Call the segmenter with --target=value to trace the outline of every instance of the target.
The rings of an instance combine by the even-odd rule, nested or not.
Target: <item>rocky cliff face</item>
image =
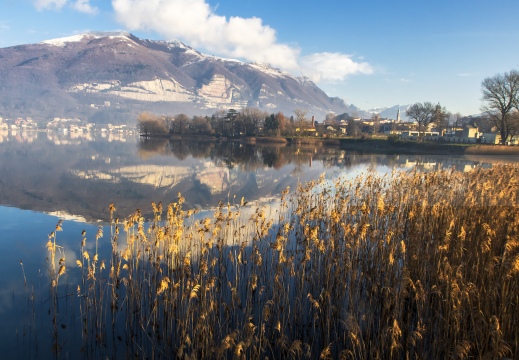
[[[328,96],[312,82],[307,79],[296,77],[266,65],[245,63],[240,61],[205,55],[179,42],[152,41],[138,38],[128,33],[91,33],[33,44],[0,49],[0,116],[32,116],[36,118],[72,116],[92,117],[96,111],[103,111],[109,116],[118,113],[132,114],[146,110],[173,115],[182,112],[192,115],[213,114],[217,109],[242,108],[248,106],[256,107],[271,112],[282,111],[290,115],[296,107],[306,109],[309,114],[320,116],[332,111],[339,113],[353,110],[341,100]]]

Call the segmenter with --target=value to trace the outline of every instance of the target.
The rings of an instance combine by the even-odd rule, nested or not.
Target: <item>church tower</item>
[[[400,106],[398,106],[398,108],[396,120],[398,122],[400,122],[401,118],[400,120]]]

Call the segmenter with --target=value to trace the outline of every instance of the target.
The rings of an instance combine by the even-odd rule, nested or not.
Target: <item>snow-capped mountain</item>
[[[0,49],[0,114],[15,116],[27,115],[36,118],[58,116],[116,117],[122,120],[140,111],[150,111],[171,115],[182,113],[195,115],[212,114],[218,109],[240,109],[247,106],[256,107],[271,112],[282,111],[290,115],[297,108],[307,109],[309,115],[323,116],[328,112],[343,113],[354,109],[338,98],[331,98],[307,78],[294,76],[268,65],[249,63],[204,54],[179,41],[160,41],[141,39],[129,33],[118,32],[114,33],[90,33],[49,40],[38,43]]]
[[[406,114],[406,111],[410,105],[394,105],[396,106],[388,107],[374,108],[367,111],[373,114],[379,115],[381,118],[385,118],[389,119],[396,120],[397,118],[398,111],[400,111],[400,119],[403,121],[408,121],[409,119]]]

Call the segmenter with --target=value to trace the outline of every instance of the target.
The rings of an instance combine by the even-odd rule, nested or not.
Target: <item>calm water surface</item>
[[[66,262],[69,269],[73,269],[78,258],[82,231],[93,237],[101,225],[107,233],[106,223],[109,218],[108,206],[112,201],[117,208],[116,216],[124,218],[137,209],[149,217],[151,201],[167,203],[175,200],[180,192],[186,199],[185,209],[196,208],[210,212],[220,201],[239,203],[242,197],[250,203],[263,202],[277,198],[278,194],[288,186],[294,189],[298,183],[317,179],[322,173],[329,180],[340,176],[353,178],[360,173],[373,170],[379,173],[418,168],[425,170],[453,167],[460,171],[469,171],[476,166],[489,167],[496,163],[517,162],[517,157],[490,157],[382,155],[352,153],[333,148],[247,145],[238,143],[143,141],[136,136],[91,135],[87,137],[41,133],[10,134],[0,133],[0,250],[0,337],[5,358],[53,358],[52,345],[52,320],[48,312],[48,270],[46,242],[60,219],[64,230],[57,233],[57,240],[66,251]],[[60,329],[61,358],[81,356],[80,326]],[[68,271],[62,281],[64,301],[74,302],[75,289],[66,285],[74,282],[74,271]],[[59,324],[72,323],[80,317],[77,312],[67,310],[60,314]],[[101,241],[101,248],[110,247]],[[94,246],[92,241],[86,247]]]

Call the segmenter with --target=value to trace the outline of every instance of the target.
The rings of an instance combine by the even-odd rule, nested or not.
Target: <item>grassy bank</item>
[[[221,358],[396,359],[474,359],[516,357],[519,350],[519,265],[519,166],[498,166],[466,173],[451,171],[400,173],[381,177],[368,173],[351,181],[319,181],[302,185],[293,192],[285,191],[279,201],[256,209],[242,204],[221,204],[211,217],[203,218],[182,208],[183,198],[166,206],[152,204],[154,217],[147,223],[138,211],[122,221],[112,220],[110,240],[113,248],[111,257],[102,261],[95,252],[100,236],[77,245],[82,276],[76,288],[81,302],[81,324],[85,345],[96,354],[111,357],[114,348],[129,357],[217,359]],[[57,244],[49,243],[49,258],[53,259]],[[57,285],[62,270],[50,274]],[[58,291],[50,295],[59,298]]]
[[[493,145],[474,145],[469,147],[465,149],[465,154],[474,155],[519,155],[519,146],[515,146]]]

